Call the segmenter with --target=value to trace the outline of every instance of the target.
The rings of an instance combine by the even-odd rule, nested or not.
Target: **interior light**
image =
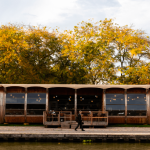
[[[55,96],[52,97],[55,98]]]
[[[58,99],[57,101],[59,101]]]
[[[111,103],[111,100],[110,101]]]
[[[37,95],[40,96],[40,94]]]
[[[138,96],[137,98],[139,98]]]
[[[130,98],[129,96],[128,98]]]
[[[95,95],[96,98],[99,98],[97,97],[99,96]]]
[[[116,95],[113,96],[116,97]]]
[[[66,110],[66,107],[65,108]]]
[[[38,99],[35,100],[38,101]]]
[[[123,100],[122,98],[121,100]]]
[[[93,102],[93,100],[90,101]]]
[[[71,101],[70,99],[69,101]]]
[[[112,99],[115,100],[117,99]]]
[[[82,98],[81,96],[80,98]]]
[[[146,100],[145,99],[145,101],[146,101]]]
[[[144,98],[146,98],[145,96]]]
[[[71,96],[70,97],[71,99]]]
[[[14,99],[14,96],[13,97]]]
[[[12,96],[12,94],[9,95]]]
[[[56,96],[57,98],[57,95]]]
[[[129,101],[128,99],[127,101]]]
[[[24,96],[21,97],[24,98]]]

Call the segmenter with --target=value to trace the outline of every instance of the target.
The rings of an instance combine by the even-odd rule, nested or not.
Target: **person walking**
[[[77,130],[77,129],[80,125],[81,130],[84,131],[85,131],[83,128],[82,124],[81,111],[80,111],[78,115],[78,119],[76,120],[78,123],[78,124],[75,129],[76,132]]]

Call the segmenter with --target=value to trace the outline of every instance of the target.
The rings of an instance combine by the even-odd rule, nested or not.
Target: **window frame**
[[[125,100],[126,102],[125,93],[106,93],[105,96],[106,101],[105,102],[107,108],[107,105],[121,105],[125,107],[123,108],[125,109],[121,111],[120,109],[121,112],[124,111],[124,115],[111,115],[113,116],[109,115],[109,112],[114,112],[112,111],[116,112],[114,111],[119,112],[119,110],[113,110],[111,111],[107,110],[106,108],[106,111],[108,111],[108,116],[111,117],[125,117],[126,115],[125,116],[126,112],[126,108],[125,105],[126,106],[125,102],[126,104]],[[124,104],[107,104],[107,94],[115,95],[120,94],[118,95],[123,95],[124,97]]]
[[[30,114],[32,115],[28,114],[28,110],[30,111],[31,110],[31,111],[34,110],[32,111],[36,110],[34,111],[38,110],[36,111],[40,110],[43,111],[41,110],[46,111],[46,93],[41,92],[33,93],[35,92],[31,92],[27,93],[26,106],[26,115],[27,117],[38,116],[43,116],[43,112],[42,114]],[[29,109],[28,108],[28,105],[40,105],[40,102],[39,104],[31,103],[28,104],[28,93],[29,94],[45,94],[45,104],[42,103],[42,105],[45,105],[45,109]]]
[[[14,92],[10,93],[10,92],[7,93],[6,91],[5,96],[5,116],[25,116],[25,92],[18,93]],[[6,110],[10,110],[8,109],[6,109],[7,102],[6,104],[7,98],[7,94],[24,94],[24,103],[19,103],[23,105],[23,109],[14,109],[15,110],[23,110],[23,114],[18,114],[20,115],[14,114],[6,114]],[[17,105],[17,103],[12,104],[14,103],[7,103],[13,105]],[[13,110],[13,109],[9,109],[12,110]]]
[[[127,93],[127,115],[126,113],[127,117],[147,117],[147,97],[146,93],[131,93]],[[142,116],[143,115],[139,116],[141,115],[133,115],[135,116],[131,115],[131,116],[128,115],[128,105],[145,105],[146,106],[146,110],[144,111],[146,111],[146,115]],[[136,95],[141,94],[142,95],[143,94],[144,95],[145,94],[146,104],[128,104],[128,94],[138,94]],[[136,110],[134,111],[138,111],[140,110]],[[133,111],[131,110],[129,110],[129,111]]]

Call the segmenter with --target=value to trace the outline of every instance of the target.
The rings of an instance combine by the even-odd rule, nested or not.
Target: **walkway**
[[[48,128],[44,128],[43,126],[34,127],[28,126],[19,127],[21,126],[0,126],[0,139],[7,140],[11,139],[18,140],[22,139],[27,140],[37,139],[38,140],[70,140],[68,141],[77,140],[81,141],[84,140],[90,140],[88,139],[95,141],[95,140],[102,141],[127,141],[150,141],[150,128],[148,127],[117,127],[97,128],[85,128],[85,131],[81,131],[79,128],[76,132],[74,129]]]

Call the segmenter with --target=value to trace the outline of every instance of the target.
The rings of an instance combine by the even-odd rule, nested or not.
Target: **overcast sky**
[[[150,35],[150,30],[149,26],[150,22],[150,0],[0,0],[0,24],[15,23],[29,25],[39,25],[46,26],[54,28],[57,26],[62,30],[68,29],[72,29],[78,22],[85,21],[89,19],[93,18],[95,22],[100,20],[104,20],[106,18],[110,19],[111,18],[115,19],[114,21],[120,25],[127,25],[131,26],[132,24],[135,29],[141,29]]]

